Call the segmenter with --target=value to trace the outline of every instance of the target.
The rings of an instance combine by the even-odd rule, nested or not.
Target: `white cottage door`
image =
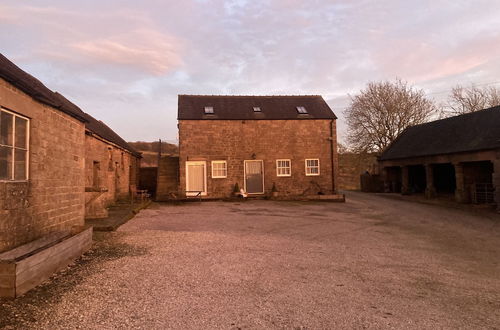
[[[186,196],[204,196],[207,194],[206,183],[206,161],[187,161],[186,164]]]

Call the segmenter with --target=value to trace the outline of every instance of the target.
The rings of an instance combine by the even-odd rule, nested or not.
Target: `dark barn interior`
[[[426,178],[425,167],[422,165],[412,165],[414,166],[409,166],[409,185],[410,193],[424,193],[426,188]]]
[[[437,164],[433,165],[434,175],[434,184],[437,194],[454,194],[456,187],[456,183],[455,170],[453,165],[449,163],[444,164]]]

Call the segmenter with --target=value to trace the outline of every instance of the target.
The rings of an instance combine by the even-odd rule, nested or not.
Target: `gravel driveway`
[[[233,328],[397,328],[445,328],[500,329],[500,218],[496,216],[404,201],[371,194],[349,193],[345,204],[259,201],[191,203],[179,205],[153,204],[116,232],[97,234],[94,249],[76,264],[47,283],[17,300],[0,302],[0,327],[58,329],[76,328],[95,329],[130,328],[156,329],[165,328]]]

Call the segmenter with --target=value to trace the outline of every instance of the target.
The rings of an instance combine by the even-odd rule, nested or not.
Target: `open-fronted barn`
[[[437,195],[454,195],[455,200],[462,203],[500,203],[500,107],[493,107],[488,109],[422,124],[408,128],[380,156],[379,161],[386,191],[407,193],[424,193],[427,197],[431,198]]]

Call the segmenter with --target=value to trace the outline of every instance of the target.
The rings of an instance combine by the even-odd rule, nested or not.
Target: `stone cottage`
[[[431,122],[411,127],[405,130],[382,154],[379,158],[379,163],[384,183],[385,190],[389,192],[400,192],[404,194],[415,193],[421,193],[430,198],[437,196],[449,196],[462,203],[483,203],[500,205],[500,106],[471,113]]]
[[[32,76],[28,74],[0,54],[0,252],[6,251],[23,244],[34,240],[50,232],[67,230],[72,227],[84,224],[84,177],[85,151],[85,115],[81,110],[64,106],[53,92]]]
[[[178,99],[179,155],[179,189],[181,196],[227,197],[232,195],[235,186],[242,188],[251,196],[263,196],[275,191],[281,196],[298,196],[336,193],[337,187],[337,176],[338,170],[336,128],[336,116],[321,96],[216,96],[180,95]]]

